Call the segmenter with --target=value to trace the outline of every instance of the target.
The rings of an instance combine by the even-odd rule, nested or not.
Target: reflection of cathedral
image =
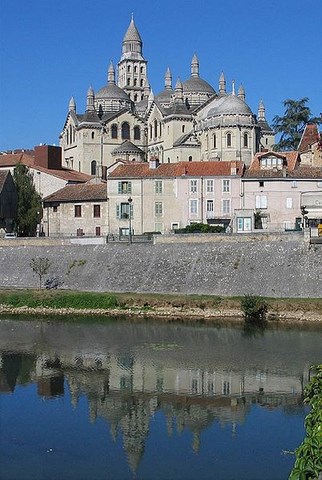
[[[64,165],[88,174],[99,175],[104,174],[105,169],[117,159],[140,161],[156,159],[161,163],[171,163],[180,161],[237,160],[249,164],[254,154],[264,148],[270,149],[274,143],[274,135],[266,120],[264,103],[260,103],[257,117],[247,104],[245,90],[241,84],[236,92],[233,81],[231,91],[227,91],[225,75],[221,72],[217,91],[200,76],[199,60],[195,53],[192,58],[189,78],[183,82],[177,78],[174,88],[170,68],[165,69],[164,88],[159,94],[154,95],[148,80],[147,61],[143,55],[143,43],[133,17],[122,41],[122,52],[116,71],[112,61],[108,67],[106,84],[96,92],[90,87],[87,93],[85,113],[78,113],[74,98],[70,99],[67,117],[60,138],[63,154]]]

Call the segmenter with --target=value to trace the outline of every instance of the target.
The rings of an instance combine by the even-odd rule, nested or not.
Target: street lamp
[[[132,224],[131,219],[132,221],[131,208],[133,200],[130,196],[128,199],[129,209],[129,243],[132,244]]]

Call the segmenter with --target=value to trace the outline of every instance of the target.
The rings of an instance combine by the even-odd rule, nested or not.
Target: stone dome
[[[215,91],[211,85],[207,82],[201,78],[196,76],[195,77],[191,76],[187,81],[183,82],[183,92],[186,93],[204,93],[209,95],[210,96],[215,94]]]
[[[235,95],[228,95],[219,99],[221,101],[214,102],[213,108],[210,108],[208,111],[207,117],[218,115],[252,115],[252,112],[250,108],[242,99]]]
[[[98,91],[95,96],[96,100],[102,99],[102,98],[106,99],[121,100],[126,100],[130,102],[130,99],[126,92],[116,85],[112,83],[109,83]]]

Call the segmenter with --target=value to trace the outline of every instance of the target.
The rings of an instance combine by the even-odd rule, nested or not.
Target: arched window
[[[130,72],[131,72],[131,67],[129,64],[127,67],[127,71]]]
[[[136,93],[134,96],[134,102],[137,102],[138,96]]]
[[[213,148],[216,149],[217,147],[217,141],[216,134],[214,134],[213,137]]]
[[[134,66],[134,72],[137,73],[137,66]]]
[[[129,87],[130,83],[130,78],[127,78],[127,84]]]
[[[140,132],[140,128],[139,126],[135,126],[134,129],[134,140],[140,140],[141,136]]]
[[[187,160],[192,161],[192,156],[189,156],[189,159]]]
[[[243,138],[243,145],[244,147],[248,147],[248,134],[246,133],[244,133]]]
[[[95,176],[96,175],[97,167],[97,163],[94,159],[91,163],[91,175]]]
[[[227,147],[231,147],[232,145],[232,137],[231,133],[227,133],[226,138],[226,143]]]
[[[137,80],[135,77],[134,82],[134,86],[137,86]]]
[[[130,139],[130,127],[128,122],[124,122],[122,125],[122,139]]]
[[[140,86],[143,87],[144,85],[144,81],[142,78],[140,81]]]
[[[186,132],[185,131],[185,125],[182,125],[182,133]]]
[[[113,124],[111,127],[111,135],[112,139],[117,139],[118,135],[118,129],[116,124]]]
[[[142,65],[140,69],[141,74],[145,73],[144,72],[144,68]]]
[[[158,124],[156,119],[154,122],[154,136],[156,139],[157,135],[157,128]]]
[[[142,93],[141,98],[142,101],[144,99],[144,95]]]
[[[94,139],[95,134],[93,131],[91,134],[91,138]]]
[[[72,143],[72,125],[70,125],[69,128],[69,133],[70,143]]]
[[[148,125],[150,126],[150,139],[152,139],[152,135],[153,129],[152,124]]]
[[[66,134],[66,142],[68,146],[69,143],[69,131],[67,127]]]

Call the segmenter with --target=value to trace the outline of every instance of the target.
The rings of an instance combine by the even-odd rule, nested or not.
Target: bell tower
[[[144,89],[147,84],[147,62],[144,58],[142,52],[142,47],[143,43],[132,16],[131,21],[123,39],[122,46],[122,53],[121,58],[118,64],[118,86],[126,92],[134,103],[140,102],[144,97]]]

